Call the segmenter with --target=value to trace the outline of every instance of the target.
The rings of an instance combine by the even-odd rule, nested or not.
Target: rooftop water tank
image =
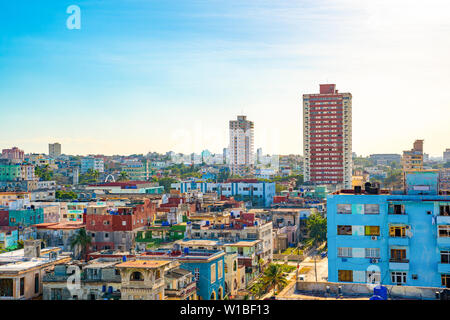
[[[123,262],[126,262],[127,261],[127,257],[125,256],[123,256],[122,259]]]
[[[189,249],[190,248],[186,247],[184,249],[184,254],[189,254]]]

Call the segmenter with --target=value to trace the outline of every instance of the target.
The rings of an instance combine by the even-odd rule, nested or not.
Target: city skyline
[[[243,113],[255,123],[255,147],[269,154],[302,154],[302,94],[317,92],[320,83],[334,83],[344,92],[353,92],[353,151],[360,155],[379,153],[403,153],[415,139],[424,139],[424,153],[440,157],[447,146],[450,93],[445,87],[450,79],[447,54],[450,44],[443,40],[450,25],[445,15],[449,5],[444,1],[431,1],[427,6],[407,1],[380,1],[375,4],[341,0],[337,1],[300,1],[287,4],[275,4],[269,1],[236,1],[218,2],[192,1],[174,2],[136,1],[124,5],[119,2],[77,1],[81,9],[81,30],[66,29],[67,8],[73,1],[61,1],[51,4],[5,4],[0,16],[1,49],[0,68],[4,77],[0,78],[1,111],[9,119],[0,127],[0,148],[16,146],[28,152],[46,153],[49,142],[61,142],[64,154],[127,154],[170,151],[190,153],[208,149],[217,154],[228,145],[228,121]]]

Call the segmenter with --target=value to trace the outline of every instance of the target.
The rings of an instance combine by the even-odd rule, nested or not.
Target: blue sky
[[[449,147],[449,75],[448,6],[445,1],[432,0],[425,8],[419,2],[398,0],[393,4],[388,1],[315,0],[311,1],[225,0],[127,0],[89,1],[41,0],[18,0],[0,4],[0,111],[4,120],[0,129],[0,148],[19,146],[27,152],[46,152],[48,142],[58,141],[63,144],[63,152],[70,154],[126,154],[156,151],[199,152],[203,149],[219,152],[228,145],[227,122],[243,112],[255,123],[255,145],[270,153],[302,153],[302,125],[301,94],[317,92],[319,83],[336,83],[339,91],[353,93],[353,150],[359,154],[400,152],[411,148],[414,139],[425,138],[425,152],[440,156],[444,148]],[[81,30],[66,29],[67,7],[74,4],[81,8]]]

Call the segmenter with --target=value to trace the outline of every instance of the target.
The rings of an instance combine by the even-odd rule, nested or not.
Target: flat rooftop
[[[211,246],[218,245],[218,241],[212,240],[206,240],[208,239],[203,240],[201,239],[197,240],[193,239],[194,240],[181,240],[177,242],[184,245],[200,245]]]
[[[251,241],[241,241],[234,243],[229,243],[224,245],[224,246],[235,247],[250,247],[254,246],[259,243],[263,241],[261,240],[255,240]]]
[[[135,260],[131,261],[126,261],[115,266],[118,268],[141,268],[152,269],[161,267],[170,264],[170,261],[160,260]]]

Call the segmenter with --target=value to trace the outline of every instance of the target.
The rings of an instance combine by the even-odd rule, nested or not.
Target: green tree
[[[266,292],[267,286],[261,281],[257,281],[253,283],[249,289],[249,290],[252,294],[252,295],[258,299]]]
[[[99,176],[99,172],[96,170],[89,169],[87,172],[81,175],[80,176],[79,180],[80,184],[84,184],[95,183],[98,181]]]
[[[167,177],[163,177],[165,178],[160,178],[156,181],[158,182],[160,186],[164,186],[165,193],[169,193],[170,192],[171,184],[177,182],[177,180],[173,178]]]
[[[78,233],[75,234],[70,241],[70,244],[72,249],[76,248],[80,248],[80,255],[85,258],[86,253],[89,245],[90,245],[91,241],[91,237],[89,236],[84,228],[80,229],[79,229]]]
[[[55,195],[56,199],[60,199],[67,200],[76,199],[78,198],[76,193],[72,191],[68,191],[58,190],[55,193]]]
[[[317,213],[313,213],[307,220],[307,229],[311,240],[311,244],[318,244],[326,240],[327,232],[327,220]]]
[[[277,289],[279,289],[283,287],[288,283],[286,274],[283,270],[282,266],[278,264],[275,264],[271,263],[264,272],[262,279],[263,279],[263,283],[268,287],[265,288],[272,288],[274,289],[274,293],[276,296],[277,292]]]
[[[384,181],[383,185],[386,187],[392,187],[401,186],[402,182],[402,176],[403,172],[402,169],[391,169],[390,171],[389,169],[387,176],[384,180]]]
[[[50,170],[48,163],[47,165],[41,167],[39,166],[35,166],[35,175],[39,177],[41,181],[48,181],[52,180],[53,176],[53,172],[54,171]]]
[[[125,181],[129,180],[129,177],[127,172],[123,171],[121,172],[120,173],[120,174],[118,178],[118,181]]]

